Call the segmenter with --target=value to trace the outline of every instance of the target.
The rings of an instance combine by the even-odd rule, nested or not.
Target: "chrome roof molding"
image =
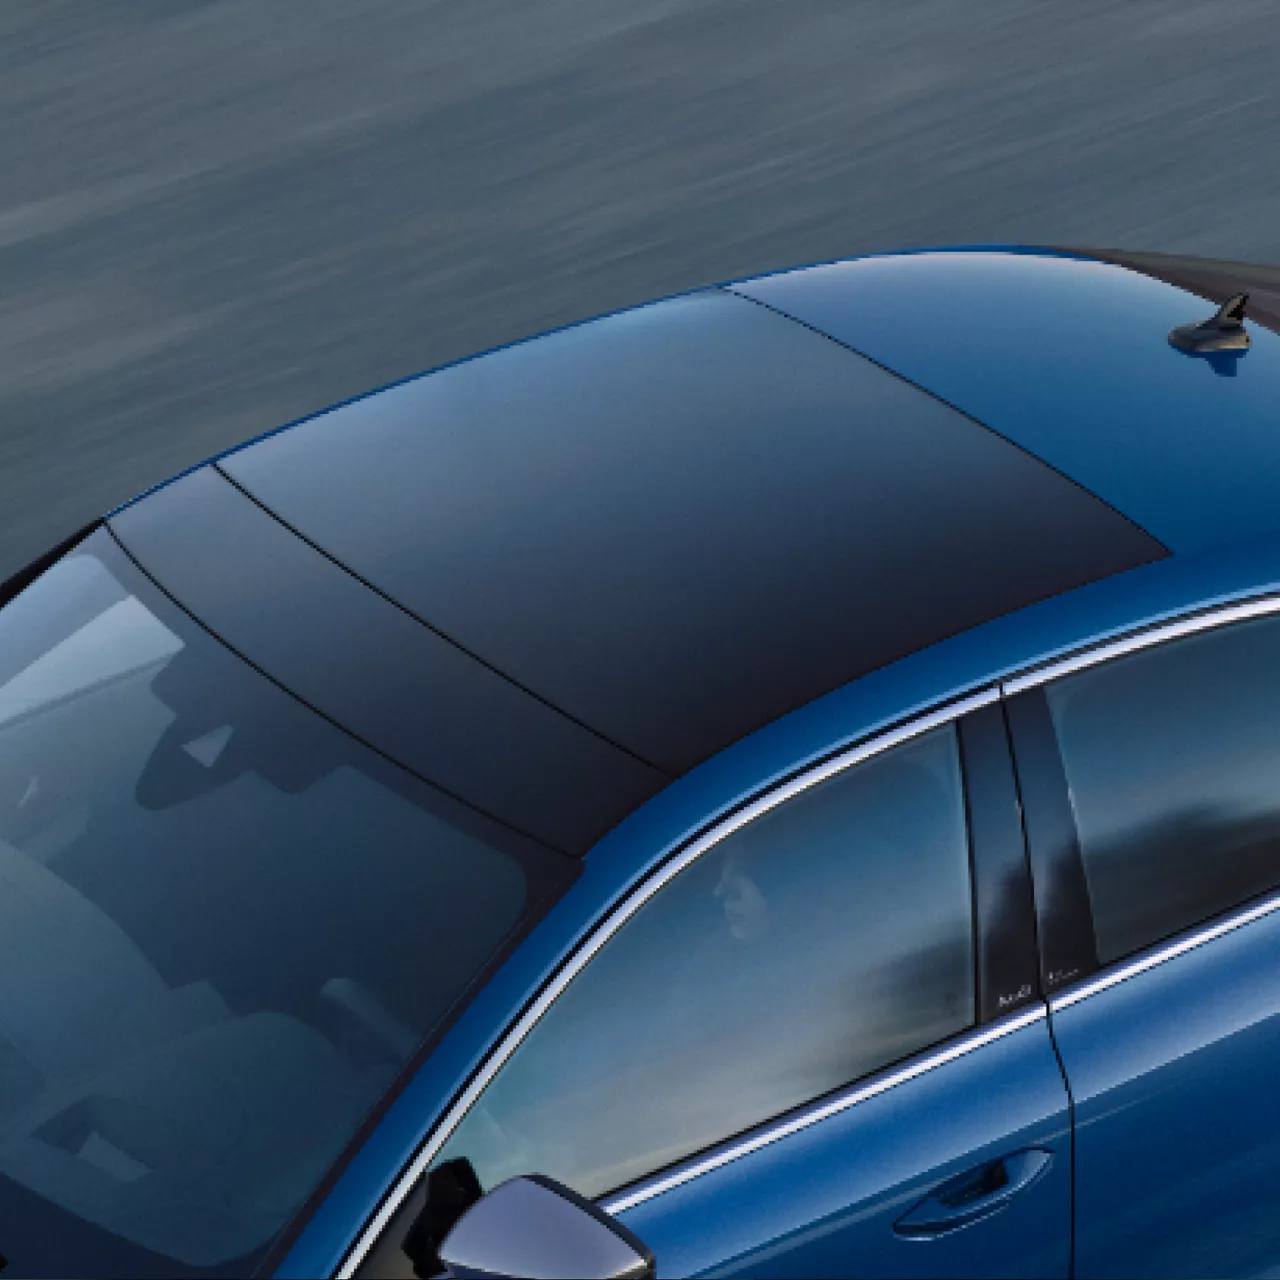
[[[1268,595],[1220,606],[1145,628],[1118,639],[1088,648],[1006,680],[1002,686],[1004,696],[1009,697],[1103,662],[1180,637],[1280,612],[1280,596]]]

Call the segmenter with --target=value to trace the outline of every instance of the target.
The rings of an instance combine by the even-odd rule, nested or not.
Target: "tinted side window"
[[[1100,962],[1107,964],[1280,884],[1280,621],[1268,617],[1173,641],[1067,677],[1045,690],[1067,777],[1093,913]]]
[[[486,1187],[525,1171],[549,1174],[595,1197],[964,1029],[974,1018],[971,900],[963,800],[954,729],[948,726],[880,755],[814,787],[725,838],[670,882],[612,938],[523,1042],[444,1148],[439,1159],[468,1156]]]

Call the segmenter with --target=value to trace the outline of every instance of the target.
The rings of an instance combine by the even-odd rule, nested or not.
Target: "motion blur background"
[[[1074,243],[1280,262],[1280,5],[1274,0],[248,0],[2,0],[0,37],[0,577],[132,494],[216,450],[375,386],[489,346],[677,290],[788,265],[902,246],[972,242]]]

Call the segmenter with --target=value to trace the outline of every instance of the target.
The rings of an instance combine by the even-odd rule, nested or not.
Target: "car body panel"
[[[278,1276],[332,1275],[426,1137],[512,1024],[618,899],[711,823],[827,756],[1029,668],[1133,630],[1231,601],[1280,591],[1280,444],[1272,411],[1280,388],[1280,338],[1254,324],[1248,353],[1210,361],[1174,351],[1167,330],[1202,317],[1216,283],[1166,282],[1066,251],[968,249],[893,255],[795,271],[638,309],[458,364],[273,433],[112,513],[111,531],[154,580],[215,635],[340,726],[473,805],[582,858],[580,876],[462,1009],[430,1054],[386,1096],[273,1251]],[[897,1241],[877,1253],[895,1196],[902,1209],[975,1158],[1008,1154],[1005,1143],[1050,1147],[1057,1157],[1022,1200],[1060,1215],[1069,1178],[1062,1081],[1044,1020],[623,1211],[668,1269],[829,1271],[852,1248],[892,1272]],[[1170,1133],[1207,1094],[1198,1064],[1232,1054],[1247,1091],[1262,1087],[1260,1037],[1272,1036],[1271,987],[1260,977],[1236,1000],[1228,981],[1272,955],[1274,926],[1263,920],[1238,935],[1269,940],[1242,971],[1225,939],[1054,1013],[1091,1115],[1086,1176],[1134,1150],[1128,1108]],[[1145,1255],[1119,1252],[1128,1212],[1141,1231],[1161,1230],[1158,1211],[1127,1207],[1113,1191],[1110,1203],[1085,1199],[1093,1272],[1142,1269]],[[789,450],[846,446],[840,430],[868,397],[881,409],[861,460],[841,452],[841,469],[809,468],[779,507],[769,488]],[[1059,1238],[1038,1241],[1015,1201],[989,1221],[955,1233],[960,1250],[938,1270],[968,1270],[964,1248],[991,1227],[1032,1249],[1008,1270],[1065,1274]],[[1203,1187],[1229,1223],[1243,1170],[1271,1177],[1267,1145],[1240,1164],[1222,1143]],[[436,392],[466,409],[442,456],[415,454],[414,415]],[[541,457],[494,449],[519,404],[549,433]],[[1142,1171],[1193,1213],[1160,1134]],[[666,448],[711,408],[716,426],[687,465]],[[1270,1245],[1223,1243],[1233,1266],[1273,1265]],[[868,1179],[864,1141],[901,1160],[876,1190]],[[1166,989],[1198,1013],[1185,1027],[1158,1018]],[[1015,1101],[984,1086],[994,1069],[1025,1085]],[[625,424],[611,455],[585,429]],[[917,485],[901,458],[926,458],[930,482]],[[716,466],[726,447],[750,464],[733,475]],[[574,379],[603,350],[608,377]],[[477,559],[446,538],[451,526],[468,531]],[[840,552],[864,594],[842,591]],[[680,519],[663,523],[668,484]],[[663,407],[646,435],[647,396]],[[440,738],[419,742],[422,726],[444,724]],[[488,412],[498,433],[475,436]]]
[[[220,460],[218,466],[282,520],[433,628],[563,711],[666,772],[675,774],[810,699],[916,649],[1022,605],[1166,554],[1157,541],[1020,450],[846,349],[735,295],[716,290],[610,317],[467,362],[293,428]]]
[[[1280,1267],[1280,1222],[1274,1210],[1280,1186],[1280,1097],[1275,1088],[1275,1066],[1280,1050],[1280,913],[1274,912],[1053,1012],[1054,1036],[1071,1085],[1076,1111],[1076,1274],[1080,1276],[1251,1276],[1275,1274]]]
[[[1071,1144],[1067,1094],[1043,1015],[1006,1035],[658,1195],[617,1214],[654,1251],[660,1276],[920,1276],[971,1275],[1068,1276],[1071,1234]],[[895,1224],[940,1186],[990,1162],[1030,1149],[1052,1156],[1042,1174],[991,1215],[927,1238],[897,1234]]]
[[[964,252],[871,257],[775,275],[731,286],[736,291],[811,325],[963,410],[1110,503],[1177,553],[1266,535],[1280,527],[1275,495],[1280,479],[1280,438],[1274,409],[1280,394],[1280,335],[1253,323],[1250,350],[1208,358],[1183,354],[1166,341],[1172,327],[1203,319],[1209,310],[1194,294],[1124,267],[1078,258]]]
[[[1135,629],[1233,600],[1280,591],[1280,539],[1262,539],[1245,546],[1192,556],[1171,557],[1032,606],[910,656],[811,703],[737,743],[668,786],[612,830],[584,860],[582,875],[462,1014],[425,1065],[393,1099],[365,1144],[353,1152],[276,1272],[285,1277],[335,1272],[367,1217],[505,1029],[580,942],[595,921],[631,886],[711,822],[806,766],[889,727],[1030,667]]]

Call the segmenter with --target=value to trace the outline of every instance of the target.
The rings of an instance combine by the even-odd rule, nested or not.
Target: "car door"
[[[654,1250],[660,1275],[1066,1275],[1070,1249],[1070,1140],[1067,1098],[1036,984],[1030,893],[1012,772],[1000,708],[992,702],[956,725],[944,712],[826,763],[719,823],[625,900],[586,943],[576,971],[523,1038],[508,1037],[484,1090],[434,1138],[434,1164],[465,1156],[486,1189],[522,1172],[550,1175],[612,1210]],[[424,1200],[422,1188],[407,1197],[356,1275],[408,1275],[402,1245]]]
[[[1026,811],[1054,1033],[1074,1101],[1076,1270],[1078,1276],[1232,1276],[1280,1274],[1280,909],[1280,607],[1274,601],[1236,607],[1164,628],[1037,675],[1010,690],[1009,714]]]

